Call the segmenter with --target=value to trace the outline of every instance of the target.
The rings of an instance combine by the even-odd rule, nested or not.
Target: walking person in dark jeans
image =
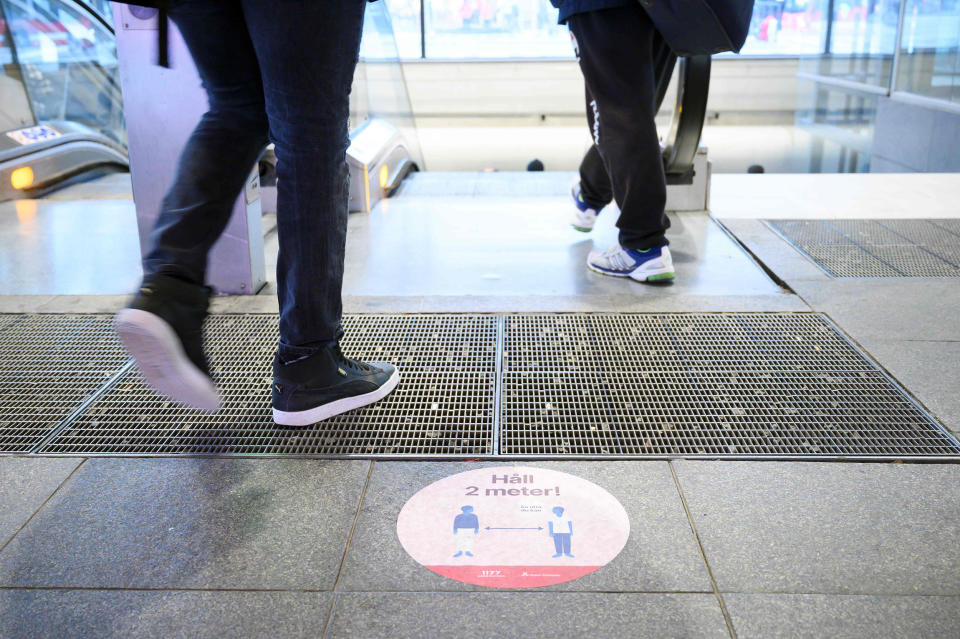
[[[200,409],[215,411],[221,403],[202,348],[202,330],[211,290],[204,286],[208,252],[224,229],[248,173],[269,139],[275,143],[278,165],[278,293],[280,305],[280,341],[273,365],[273,417],[282,426],[304,426],[384,398],[399,382],[399,373],[390,363],[363,363],[344,356],[339,346],[349,176],[344,154],[348,145],[349,94],[358,57],[365,1],[265,0],[173,0],[168,12],[185,39],[208,95],[210,107],[193,132],[180,158],[178,170],[152,234],[152,247],[143,260],[145,280],[129,306],[117,315],[116,324],[121,340],[134,357],[147,382],[166,396]]]
[[[660,145],[654,119],[676,62],[675,56],[637,0],[550,0],[560,9],[559,20],[569,26],[586,87],[587,117],[594,143],[584,158],[580,168],[580,181],[571,190],[577,208],[572,223],[577,230],[587,232],[592,230],[598,211],[615,199],[621,211],[618,221],[619,243],[605,250],[591,252],[586,265],[595,272],[647,282],[674,279],[674,268],[665,233],[671,224],[665,213],[666,185]]]

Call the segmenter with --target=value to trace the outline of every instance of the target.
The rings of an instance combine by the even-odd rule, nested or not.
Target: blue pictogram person
[[[454,557],[459,557],[465,553],[469,558],[474,556],[472,552],[474,540],[479,531],[479,521],[477,515],[473,513],[473,506],[462,506],[462,513],[455,517],[453,527],[453,533],[457,539],[457,551]]]
[[[552,558],[558,558],[562,556],[570,558],[575,558],[571,553],[572,522],[569,518],[564,516],[564,508],[559,506],[552,509],[555,516],[548,522],[548,529],[549,535],[553,537],[556,553]]]

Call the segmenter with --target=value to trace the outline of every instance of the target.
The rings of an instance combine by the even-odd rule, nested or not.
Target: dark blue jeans
[[[349,177],[345,155],[348,144],[349,95],[358,56],[365,0],[180,0],[169,12],[189,48],[209,98],[210,107],[193,132],[182,153],[174,183],[164,199],[162,211],[152,235],[152,248],[144,259],[144,273],[167,273],[198,284],[204,283],[208,252],[227,225],[233,204],[269,138],[275,145],[278,162],[278,229],[279,251],[277,275],[280,318],[281,356],[305,355],[338,337],[342,310],[341,295],[347,222]]]

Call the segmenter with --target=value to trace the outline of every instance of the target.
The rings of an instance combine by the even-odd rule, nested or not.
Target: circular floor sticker
[[[618,500],[601,487],[579,477],[552,470],[526,466],[480,468],[441,479],[424,488],[409,499],[400,512],[397,525],[398,537],[405,550],[418,562],[435,573],[461,582],[497,588],[517,588],[546,586],[577,579],[607,564],[619,554],[629,537],[629,520],[625,510]]]

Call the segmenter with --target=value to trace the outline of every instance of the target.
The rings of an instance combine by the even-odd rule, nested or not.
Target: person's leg
[[[585,86],[586,111],[589,130],[594,134],[594,142],[585,154],[579,168],[581,192],[583,201],[598,212],[613,200],[613,192],[609,174],[596,142],[598,133],[596,116],[596,104],[590,92],[589,87]]]
[[[574,201],[575,208],[571,222],[572,227],[576,230],[583,232],[591,231],[601,210],[612,201],[612,193],[609,177],[596,145],[594,143],[586,153],[581,163],[579,180],[571,186],[571,196]]]
[[[556,556],[562,555],[563,551],[562,539],[562,535],[558,533],[553,535],[553,539],[555,546]]]
[[[655,113],[659,112],[661,107],[674,72],[677,59],[676,55],[665,41],[657,34],[657,41],[653,45],[655,61],[654,62],[654,74],[656,85]]]
[[[656,65],[665,45],[643,9],[637,5],[575,14],[568,22],[579,44],[580,65],[595,106],[592,128],[599,151],[610,174],[614,198],[622,211],[617,225],[620,229],[620,243],[626,248],[642,250],[666,245],[665,232],[670,224],[664,212],[666,197],[665,178],[655,121],[657,92]]]
[[[392,391],[399,381],[399,372],[389,363],[368,364],[345,357],[339,347],[342,306],[341,298],[348,210],[349,174],[347,164],[349,96],[358,56],[365,0],[341,0],[337,2],[240,0],[262,74],[269,127],[277,154],[279,251],[277,277],[280,306],[280,342],[274,363],[273,420],[281,426],[302,427],[380,400]]]
[[[570,556],[571,554],[571,536],[569,533],[562,536],[564,537],[563,544],[563,551],[565,555]]]
[[[259,69],[240,8],[234,4],[195,0],[188,3],[177,3],[171,12],[191,52],[208,96],[209,108],[183,148],[174,181],[164,199],[160,215],[151,236],[152,245],[143,260],[144,282],[128,306],[117,314],[115,322],[119,338],[136,361],[147,383],[163,394],[191,406],[211,411],[219,408],[219,396],[210,375],[202,343],[202,326],[207,313],[210,291],[204,284],[208,252],[229,220],[233,205],[267,140],[267,126]]]
[[[579,168],[581,199],[590,208],[599,211],[614,200],[610,177],[597,144],[593,143],[584,155]],[[674,69],[677,57],[665,43],[658,53],[654,65],[657,89],[654,113],[658,112],[665,97]],[[587,106],[586,110],[590,131],[596,133],[595,124],[596,103],[589,92],[589,88],[585,86],[585,93]]]
[[[280,306],[280,354],[284,360],[310,354],[326,343],[338,340],[342,306],[341,295],[348,210],[349,175],[345,155],[349,142],[348,126],[349,96],[358,56],[365,4],[364,0],[341,0],[337,2],[317,2],[313,0],[289,0],[280,5],[266,0],[243,0],[242,4],[262,72],[270,131],[278,160],[278,231],[279,249],[277,277]]]
[[[585,92],[586,110],[589,128],[594,137],[594,142],[583,157],[579,170],[579,181],[574,184],[571,192],[576,208],[572,222],[573,229],[588,233],[594,227],[598,213],[614,199],[609,174],[596,144],[598,131],[595,127],[596,103],[590,94],[589,87],[585,84]],[[580,56],[579,47],[575,36],[571,30],[570,34],[578,61]]]
[[[579,167],[581,198],[590,208],[599,211],[614,200],[610,177],[597,144],[593,143],[585,154]],[[664,42],[654,61],[654,72],[657,88],[654,114],[659,111],[666,94],[674,69],[677,57]],[[584,87],[587,105],[586,111],[590,130],[596,133],[595,124],[596,103],[590,94],[589,87]]]
[[[143,261],[145,275],[163,273],[197,285],[204,284],[208,253],[228,223],[234,204],[252,168],[267,142],[267,123],[260,72],[241,9],[236,4],[195,0],[174,4],[170,14],[188,46],[208,96],[209,108],[195,128],[181,154],[175,178],[163,201],[162,210],[151,236],[152,246]]]
[[[613,194],[609,176],[597,146],[593,144],[583,156],[579,169],[582,200],[589,206],[598,211],[603,208],[613,200]]]

